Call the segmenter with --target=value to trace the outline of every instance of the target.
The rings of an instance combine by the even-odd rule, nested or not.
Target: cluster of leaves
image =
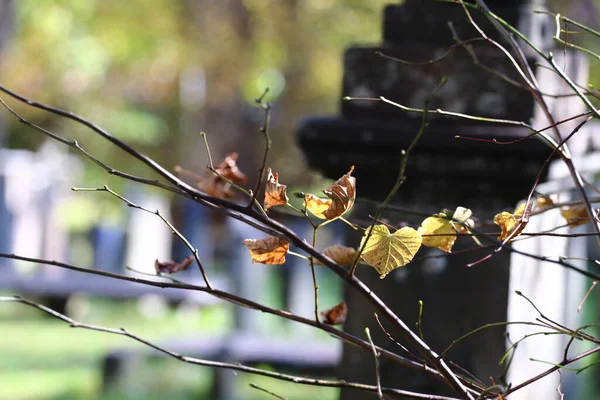
[[[364,234],[358,249],[337,244],[324,249],[323,253],[340,265],[353,265],[360,253],[360,260],[376,269],[382,278],[397,268],[403,267],[412,261],[421,246],[437,248],[450,254],[459,235],[469,235],[479,244],[476,235],[471,231],[475,228],[473,213],[470,209],[459,206],[454,211],[446,210],[425,218],[417,229],[406,226],[391,232],[386,224],[374,223],[371,227],[364,228]],[[298,210],[308,218],[308,213],[320,219],[331,221],[342,218],[353,206],[356,196],[356,179],[351,176],[354,167],[325,190],[326,199],[310,193],[304,194],[304,210]],[[264,239],[247,239],[242,243],[249,248],[253,263],[258,263],[278,265],[285,263],[285,257],[289,250],[289,241],[276,237],[268,237]],[[522,203],[513,213],[504,211],[497,214],[492,221],[501,229],[498,241],[511,241],[521,234],[525,228],[531,211],[533,204]],[[278,174],[268,169],[264,205],[265,210],[278,206],[289,205],[286,185],[280,184]],[[584,207],[580,205],[562,207],[560,211],[569,226],[573,226],[590,221]],[[540,196],[536,201],[536,207],[540,212],[556,207],[555,201],[549,197]]]

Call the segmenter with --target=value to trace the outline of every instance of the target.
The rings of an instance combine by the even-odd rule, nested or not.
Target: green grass
[[[68,327],[66,323],[44,316],[42,312],[18,303],[3,303],[0,307],[0,400],[75,400],[84,399],[107,400],[157,400],[161,399],[180,400],[208,398],[214,371],[209,368],[186,364],[170,358],[142,358],[135,360],[129,374],[121,379],[125,384],[112,393],[102,393],[101,361],[108,352],[117,349],[148,351],[146,347],[126,337]],[[114,328],[122,327],[135,334],[151,341],[163,341],[170,338],[225,334],[232,328],[232,307],[227,305],[189,311],[182,315],[171,308],[158,317],[148,318],[141,314],[135,301],[120,302],[82,297],[76,300],[74,318],[81,322]],[[269,399],[273,397],[247,386],[251,382],[293,400],[313,399],[328,400],[337,398],[338,393],[336,389],[300,386],[267,378],[232,372],[237,392],[243,394],[243,400]],[[294,325],[285,324],[278,318],[259,313],[262,330],[269,336],[288,335],[294,332]],[[315,332],[317,337],[330,340],[326,335]]]

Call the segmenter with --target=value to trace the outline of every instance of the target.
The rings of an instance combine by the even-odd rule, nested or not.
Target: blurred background
[[[199,134],[206,131],[215,163],[234,150],[241,154],[237,163],[249,179],[248,187],[254,187],[264,142],[260,129],[264,113],[253,101],[269,88],[265,100],[273,103],[271,166],[293,190],[323,186],[323,179],[308,173],[292,133],[300,117],[337,112],[340,99],[343,49],[353,43],[379,41],[382,8],[389,1],[327,0],[275,1],[253,0],[64,1],[2,0],[0,8],[0,80],[9,88],[24,95],[84,116],[170,169],[177,165],[200,174],[207,163],[207,152]],[[21,124],[5,112],[0,112],[1,181],[0,250],[35,257],[56,259],[91,268],[135,275],[124,267],[153,274],[155,259],[183,258],[188,254],[156,217],[131,209],[105,193],[72,193],[70,187],[100,187],[105,184],[144,206],[160,209],[198,247],[216,285],[274,306],[310,314],[312,288],[288,288],[290,280],[310,283],[310,279],[289,277],[290,265],[280,269],[249,264],[249,257],[240,240],[259,234],[153,189],[136,186],[108,175],[98,167]],[[0,399],[111,399],[266,398],[264,394],[246,387],[251,381],[292,398],[336,398],[337,390],[301,387],[233,373],[218,377],[213,370],[159,357],[139,357],[146,349],[124,338],[66,328],[65,324],[14,303],[0,306],[0,328],[3,332],[0,347]],[[106,279],[96,279],[38,265],[1,260],[2,294],[21,292],[87,323],[120,327],[188,354],[204,355],[233,335],[248,337],[250,347],[266,350],[253,337],[270,339],[297,334],[314,336],[315,347],[325,339],[324,364],[330,371],[341,350],[326,337],[255,313],[245,314],[230,305],[201,296],[120,286]],[[73,138],[102,161],[115,168],[147,177],[155,177],[149,170],[90,131],[67,120],[9,101],[24,117],[67,138]],[[322,274],[322,304],[330,307],[341,300],[341,288],[332,277]],[[227,278],[234,273],[250,274],[256,288],[239,288]],[[179,278],[194,282],[200,277],[194,270]]]
[[[175,165],[201,174],[207,162],[207,152],[199,133],[206,131],[213,159],[218,162],[231,152],[241,153],[237,164],[249,177],[248,187],[254,187],[264,143],[260,130],[264,113],[253,101],[269,88],[265,100],[273,103],[271,166],[292,191],[323,188],[328,182],[308,172],[294,138],[294,128],[302,117],[337,113],[341,96],[342,54],[349,45],[377,43],[381,36],[382,8],[391,0],[153,0],[54,0],[0,0],[0,83],[24,96],[81,114],[171,170]],[[107,193],[72,193],[70,187],[100,187],[105,184],[143,206],[161,210],[197,246],[217,285],[280,308],[290,308],[310,317],[312,289],[309,278],[302,279],[290,268],[253,267],[240,241],[258,233],[152,189],[136,186],[107,174],[104,170],[20,123],[3,109],[0,117],[0,251],[65,261],[79,266],[129,274],[154,272],[154,259],[185,258],[186,250],[154,216],[130,209]],[[0,305],[0,399],[190,399],[223,397],[257,399],[268,397],[246,386],[251,381],[293,399],[336,399],[335,389],[304,387],[229,372],[219,375],[214,370],[147,355],[147,350],[125,338],[72,329],[20,304]],[[285,360],[270,360],[263,354],[248,356],[249,362],[263,366],[280,364],[294,371],[302,370],[327,376],[339,358],[339,348],[324,336],[263,315],[255,315],[203,296],[135,288],[42,266],[1,260],[2,295],[20,291],[87,323],[123,328],[169,347],[201,356],[223,345],[222,340],[241,336],[251,347],[268,349],[263,340],[314,335],[308,350],[314,365],[288,365]],[[112,168],[155,179],[148,169],[82,126],[10,100],[10,104],[26,118],[62,136],[76,140]],[[587,2],[555,1],[549,7],[594,25],[597,15],[585,12]],[[342,299],[341,287],[334,278],[321,271],[321,304],[331,307]],[[339,232],[333,227],[322,235],[323,243],[336,242]],[[228,279],[237,274],[258,283],[252,287]],[[278,216],[301,231],[308,227],[285,215]],[[198,273],[190,271],[182,279],[198,281]],[[598,68],[592,66],[592,83],[597,81]],[[233,351],[232,360],[244,359]]]

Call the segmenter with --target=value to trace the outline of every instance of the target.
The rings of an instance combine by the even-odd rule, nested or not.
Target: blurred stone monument
[[[469,22],[461,5],[422,0],[406,0],[402,5],[389,5],[384,9],[383,42],[379,47],[353,47],[346,50],[344,58],[343,96],[376,98],[381,96],[406,106],[421,109],[444,77],[448,83],[430,100],[429,108],[485,117],[529,122],[534,117],[534,101],[528,91],[510,84],[504,78],[520,80],[509,60],[497,49],[485,42],[473,42],[471,48],[477,59],[460,46],[439,62],[425,63],[439,58],[458,41],[481,37]],[[534,138],[509,146],[455,139],[456,135],[507,141],[529,135],[528,129],[519,126],[495,124],[430,114],[424,135],[410,156],[405,181],[393,201],[395,206],[431,214],[460,206],[469,207],[480,220],[490,219],[499,211],[513,209],[516,203],[528,194],[542,163],[551,150]],[[470,238],[460,237],[451,257],[442,257],[439,249],[423,248],[412,263],[381,280],[374,270],[360,265],[356,274],[407,323],[413,326],[418,319],[419,299],[424,303],[422,330],[426,342],[439,353],[466,332],[488,323],[506,321],[510,254],[502,251],[486,262],[470,268],[465,266],[490,253],[493,249],[462,253],[459,249],[473,246]],[[421,126],[422,114],[405,112],[388,104],[370,101],[342,101],[340,117],[306,119],[299,129],[298,138],[309,165],[335,180],[354,165],[359,197],[382,201],[393,185],[400,167],[401,150],[406,149]],[[503,376],[498,362],[507,348],[503,328],[484,330],[447,353],[446,360],[461,365],[487,385],[493,385],[489,378]],[[349,288],[344,296],[350,311],[344,330],[364,338],[364,327],[369,327],[375,343],[410,358],[381,331],[373,317],[374,309]],[[418,371],[402,367],[381,358],[381,384],[424,393],[453,395],[450,388]],[[521,1],[489,1],[491,9],[512,25],[521,27],[543,47],[548,45],[549,30],[545,19],[531,17],[531,5]],[[346,344],[339,376],[349,381],[376,383],[373,355]],[[417,227],[424,217],[410,213],[385,212],[384,216],[395,226],[406,223]],[[483,14],[471,9],[474,20],[495,41],[508,45]],[[351,217],[365,221],[376,211],[373,205],[358,202]],[[341,390],[341,399],[377,398],[350,390]],[[408,65],[380,56],[376,52],[400,59],[424,63],[420,65]],[[351,232],[348,241],[356,246],[360,242],[360,233]],[[402,336],[383,322],[391,334],[402,343]]]

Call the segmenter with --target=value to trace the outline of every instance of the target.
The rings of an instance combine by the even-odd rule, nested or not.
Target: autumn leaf
[[[453,246],[457,238],[456,231],[451,221],[446,214],[441,213],[427,218],[422,223],[418,230],[419,233],[422,237],[422,245],[429,247],[433,247],[441,249],[443,251],[450,253]]]
[[[555,195],[538,195],[536,199],[536,204],[538,208],[543,209],[549,208],[554,206],[557,200],[557,196]]]
[[[409,263],[420,248],[422,242],[422,238],[419,232],[409,227],[405,227],[398,230],[392,234],[385,225],[377,225],[372,228],[372,233],[363,250],[361,257],[366,263],[374,267],[379,273],[382,279],[390,272]],[[371,229],[371,228],[368,228],[361,242],[361,249]]]
[[[322,199],[313,194],[307,193],[304,197],[306,211],[307,210],[317,218],[326,219],[324,212],[332,205],[332,200],[328,199]]]
[[[351,265],[356,257],[358,252],[354,248],[336,244],[331,246],[324,249],[323,254],[330,258],[335,262],[340,265]],[[317,261],[318,264],[322,265],[323,264]]]
[[[342,215],[352,208],[356,195],[356,178],[351,176],[355,166],[352,166],[349,172],[328,187],[324,192],[332,201],[331,206],[325,211],[323,213],[328,220],[336,218]]]
[[[187,256],[184,260],[180,262],[175,260],[170,260],[161,262],[157,259],[155,262],[155,270],[157,275],[166,274],[170,274],[185,270],[191,265],[194,260],[194,256]]]
[[[287,186],[278,183],[278,173],[272,173],[270,167],[267,172],[267,181],[265,189],[265,196],[264,205],[265,211],[272,207],[287,204],[289,200],[286,193]]]
[[[347,316],[348,310],[347,304],[345,302],[341,302],[335,306],[322,312],[321,313],[323,323],[329,325],[334,325],[343,324],[345,321]]]
[[[514,214],[507,212],[502,212],[498,214],[494,217],[493,222],[501,228],[501,234],[498,238],[498,240],[503,241],[510,237],[513,239],[521,233],[525,227],[527,223],[520,223],[524,212],[526,203],[522,203],[515,211]]]
[[[243,244],[249,248],[250,253],[253,263],[258,263],[275,265],[285,264],[285,256],[289,249],[289,243],[287,240],[275,237],[266,237],[268,238],[258,240],[256,239],[247,239],[243,241]]]
[[[224,198],[232,197],[231,187],[231,183],[236,184],[247,183],[247,176],[241,172],[238,167],[236,162],[239,156],[235,151],[226,156],[224,160],[214,167],[214,172],[211,172],[209,176],[203,176],[176,166],[176,172],[189,176],[196,180],[198,189],[213,197]],[[228,179],[230,183],[222,178]]]
[[[309,194],[305,194],[305,206],[307,210],[317,217],[323,219],[331,220],[339,217],[351,209],[354,203],[356,195],[356,179],[350,175],[355,168],[352,166],[349,172],[333,183],[329,187],[323,191],[330,199],[322,199],[315,195]]]
[[[469,226],[473,223],[470,219],[472,212],[470,209],[458,206],[450,218],[450,211],[448,210],[425,219],[421,224],[418,230],[422,237],[422,245],[438,248],[446,252],[450,253],[453,246],[457,239],[457,233],[470,233]]]
[[[246,175],[242,173],[239,169],[237,165],[237,160],[239,156],[237,152],[232,152],[226,156],[224,160],[215,167],[215,171],[230,181],[237,184],[240,183],[246,183],[247,179]]]
[[[562,216],[567,222],[569,226],[573,227],[584,224],[590,222],[586,207],[582,204],[561,208],[560,212]]]

